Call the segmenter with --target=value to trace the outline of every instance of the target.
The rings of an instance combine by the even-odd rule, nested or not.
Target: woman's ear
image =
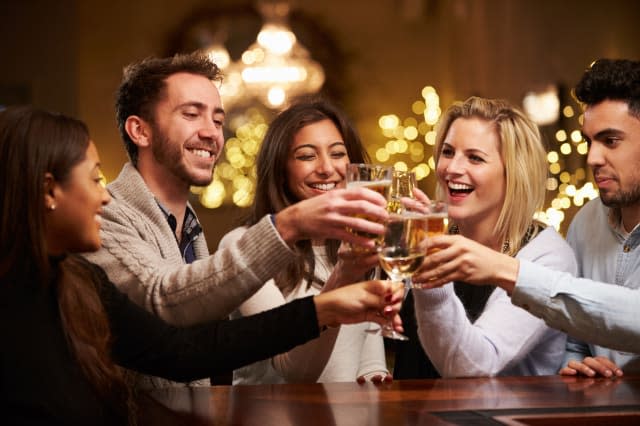
[[[54,177],[50,172],[46,172],[44,178],[44,205],[47,211],[52,211],[56,209],[56,191],[58,184]]]
[[[125,130],[131,139],[137,146],[141,147],[145,147],[149,146],[150,142],[150,127],[147,122],[143,119],[134,115],[130,115],[127,119],[124,126]]]

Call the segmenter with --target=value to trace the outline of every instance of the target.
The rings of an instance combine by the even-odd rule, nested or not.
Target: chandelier
[[[270,108],[277,109],[285,107],[291,99],[304,94],[316,93],[322,86],[325,78],[321,65],[312,59],[307,49],[298,42],[297,38],[288,25],[290,7],[288,3],[279,1],[259,2],[258,7],[263,19],[263,24],[255,42],[249,46],[238,61],[231,61],[228,51],[221,42],[216,42],[207,49],[207,54],[222,69],[225,76],[220,92],[226,108],[231,108],[243,101],[255,99]]]

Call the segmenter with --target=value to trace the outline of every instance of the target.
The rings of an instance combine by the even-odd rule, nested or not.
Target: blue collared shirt
[[[176,236],[176,241],[178,245],[183,259],[185,263],[189,264],[196,260],[196,256],[194,248],[194,243],[201,233],[202,229],[195,214],[189,206],[186,206],[185,215],[181,235],[181,239],[179,242]],[[176,235],[177,223],[175,216],[156,199],[158,205],[165,216],[174,236]]]
[[[530,309],[534,313],[543,318],[551,325],[578,335],[585,343],[573,340],[568,343],[565,364],[570,359],[582,360],[586,356],[604,356],[610,359],[627,373],[640,373],[640,355],[593,344],[598,343],[632,351],[639,350],[640,327],[637,317],[640,310],[640,228],[636,228],[627,236],[621,234],[610,218],[611,210],[596,199],[583,206],[573,220],[566,239],[575,252],[579,270],[578,276],[594,281],[582,280],[522,263],[512,301],[516,304]]]

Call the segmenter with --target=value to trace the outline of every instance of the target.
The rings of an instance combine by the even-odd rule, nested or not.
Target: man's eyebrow
[[[195,101],[189,101],[180,104],[176,107],[179,108],[192,107],[196,107],[197,109],[202,110],[207,108],[207,105],[201,102]],[[215,107],[214,109],[214,113],[226,115],[224,108],[220,107]]]
[[[581,132],[583,138],[587,141],[589,141],[593,139],[598,140],[600,140],[610,136],[618,136],[623,135],[626,133],[625,132],[619,129],[611,128],[607,128],[599,131],[591,138],[582,131]]]

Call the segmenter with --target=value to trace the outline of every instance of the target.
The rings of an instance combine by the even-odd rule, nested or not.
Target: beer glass
[[[428,235],[431,236],[441,235],[448,232],[448,205],[446,202],[439,200],[432,200],[430,204],[428,205],[426,214],[428,218]],[[438,249],[431,249],[427,251],[429,254]]]
[[[347,188],[360,187],[364,187],[375,191],[381,194],[387,201],[389,197],[389,190],[391,186],[393,169],[388,166],[357,163],[347,164],[346,175],[346,184]],[[350,232],[368,238],[378,238],[377,235],[360,232],[350,229]],[[358,215],[358,216],[369,219],[364,215]],[[351,248],[357,250],[356,246]]]

